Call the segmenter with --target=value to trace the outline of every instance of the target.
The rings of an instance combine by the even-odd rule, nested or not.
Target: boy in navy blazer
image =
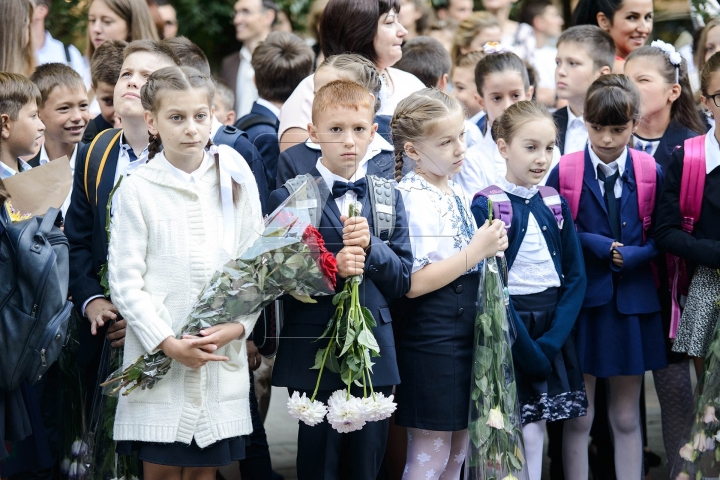
[[[251,63],[255,73],[255,81],[259,98],[253,103],[251,112],[238,120],[236,126],[247,133],[249,139],[260,153],[266,169],[268,185],[271,191],[275,189],[275,182],[278,158],[280,154],[277,132],[279,125],[278,116],[283,105],[301,81],[312,73],[315,56],[312,50],[299,36],[285,32],[273,32],[254,50]]]
[[[353,275],[364,275],[360,290],[360,303],[370,309],[378,324],[373,330],[381,349],[380,358],[374,358],[372,381],[374,389],[388,395],[399,381],[389,303],[409,292],[412,259],[402,198],[395,190],[396,216],[395,228],[387,243],[372,234],[373,230],[370,199],[367,193],[366,175],[372,174],[371,163],[365,154],[378,127],[373,123],[373,97],[366,89],[354,82],[336,81],[328,84],[316,94],[313,105],[313,123],[309,128],[310,138],[322,148],[322,155],[308,173],[323,180],[332,194],[328,196],[319,227],[328,248],[337,258],[339,274],[337,291],[341,291],[343,279]],[[375,479],[380,469],[387,441],[389,420],[367,423],[362,430],[346,434],[339,434],[326,422],[310,427],[301,422],[299,427],[297,473],[300,480],[334,479],[339,476],[341,450],[344,443],[352,452],[343,463],[353,479]],[[335,310],[331,296],[322,296],[313,304],[301,303],[293,299],[284,300],[284,322],[281,342],[273,372],[273,385],[287,387],[291,394],[295,391],[311,396],[317,380],[317,370],[311,370],[317,350],[327,345],[327,340],[317,341]],[[316,399],[325,403],[333,391],[346,388],[339,375],[325,370]],[[288,189],[280,188],[271,194],[269,207],[273,209],[288,197]],[[349,205],[358,202],[361,207],[361,216],[348,218]],[[362,396],[362,390],[353,385],[354,396]]]

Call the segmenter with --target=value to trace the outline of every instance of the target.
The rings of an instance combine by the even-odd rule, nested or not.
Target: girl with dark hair
[[[135,451],[142,462],[146,480],[176,478],[215,479],[215,468],[246,457],[243,436],[252,433],[249,403],[249,382],[245,335],[251,331],[258,315],[239,316],[238,323],[228,323],[205,329],[196,337],[175,338],[175,333],[181,329],[198,294],[216,269],[248,248],[263,229],[258,189],[246,161],[230,147],[220,146],[214,155],[209,152],[214,80],[189,67],[166,67],[151,74],[140,93],[151,142],[149,149],[152,160],[123,181],[116,198],[109,252],[108,277],[113,302],[127,323],[124,358],[129,361],[139,356],[160,350],[176,361],[162,385],[119,398],[113,434],[118,453],[128,455]],[[232,182],[232,193],[220,190],[226,177]],[[236,183],[236,174],[231,179],[227,163],[244,177]]]
[[[662,172],[651,157],[642,152],[630,152],[627,145],[640,120],[640,92],[625,75],[610,74],[599,77],[589,88],[584,106],[584,117],[590,140],[584,151],[564,156],[549,176],[547,184],[556,188],[569,200],[581,244],[588,281],[588,287],[576,325],[576,343],[588,398],[588,415],[566,421],[564,426],[563,457],[566,478],[584,480],[588,478],[588,441],[595,411],[596,378],[607,378],[609,391],[608,415],[615,445],[615,471],[619,480],[643,478],[643,447],[640,417],[640,394],[645,371],[661,369],[667,366],[660,308],[651,262],[659,255],[652,233],[658,201],[640,195],[640,183],[657,198],[661,189]],[[645,186],[653,182],[655,191]],[[640,220],[640,211],[646,221]]]
[[[323,13],[320,28],[320,39],[322,52],[325,58],[345,53],[354,53],[362,55],[372,61],[381,76],[382,86],[379,97],[381,106],[377,114],[383,116],[391,116],[398,102],[414,92],[424,88],[424,84],[413,75],[391,67],[403,57],[401,47],[407,32],[399,22],[400,0],[330,0]],[[280,150],[282,151],[308,139],[307,126],[311,121],[311,109],[314,96],[313,87],[313,76],[311,75],[301,82],[286,102],[280,114],[280,125],[278,133],[280,137]]]
[[[598,26],[610,34],[616,46],[616,60],[613,73],[622,73],[624,61],[631,52],[643,46],[653,31],[654,7],[653,0],[580,0],[573,13],[573,25],[593,24]]]

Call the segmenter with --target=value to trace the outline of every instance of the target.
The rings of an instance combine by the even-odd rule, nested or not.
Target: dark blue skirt
[[[587,399],[584,384],[584,379],[572,333],[555,357],[551,360],[552,370],[547,379],[525,374],[516,367],[515,369],[518,398],[521,408],[522,423],[526,424],[543,420],[554,421],[580,417],[587,414]],[[512,306],[533,340],[537,340],[550,329],[559,297],[560,288],[550,288],[542,292],[528,295],[511,295]]]
[[[617,309],[617,301],[614,293],[611,301],[601,306],[582,309],[576,325],[577,333],[576,339],[583,372],[599,378],[605,378],[614,376],[643,375],[646,371],[664,368],[667,364],[662,318],[660,312],[647,314],[627,315],[620,313]]]
[[[137,453],[138,459],[149,463],[168,466],[189,467],[214,467],[223,466],[245,458],[245,442],[242,436],[217,441],[205,448],[200,448],[193,439],[190,445],[178,442],[170,443],[160,443],[133,441],[118,441],[116,449],[117,454],[130,455]]]
[[[474,324],[477,308],[477,295],[480,276],[476,273],[464,275],[445,287],[409,301],[396,341],[398,366],[401,382],[396,388],[397,411],[395,417],[395,424],[407,427],[438,431],[454,431],[467,429],[469,412]]]

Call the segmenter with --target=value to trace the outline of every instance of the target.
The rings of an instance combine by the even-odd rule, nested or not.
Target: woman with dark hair
[[[573,25],[591,24],[598,26],[610,34],[616,46],[616,59],[612,73],[623,73],[625,58],[633,51],[643,46],[650,35],[653,27],[654,7],[653,0],[579,0],[573,14]]]
[[[400,0],[330,0],[323,13],[320,25],[320,35],[321,51],[325,58],[344,53],[355,53],[365,56],[374,63],[381,76],[382,86],[380,93],[381,104],[378,116],[391,116],[398,102],[416,91],[421,90],[425,86],[413,75],[391,67],[403,57],[401,47],[407,32],[399,22]],[[279,134],[281,151],[304,141],[308,138],[306,127],[311,121],[311,112],[314,95],[313,75],[301,82],[281,109]]]

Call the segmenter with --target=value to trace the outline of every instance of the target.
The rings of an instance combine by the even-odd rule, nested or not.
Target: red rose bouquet
[[[310,296],[334,294],[337,269],[335,258],[325,247],[322,237],[315,227],[321,218],[324,198],[314,180],[308,179],[298,188],[266,219],[263,234],[239,258],[230,261],[214,274],[201,293],[188,318],[188,322],[176,338],[181,338],[185,335],[197,335],[202,329],[229,322],[238,317],[255,313],[282,295],[289,294],[301,301],[308,303],[316,303]],[[137,388],[151,388],[167,374],[174,362],[161,351],[154,354],[145,354],[123,370],[116,371],[101,385],[105,387],[112,386],[111,395],[116,394],[125,388],[123,395],[127,395]]]

